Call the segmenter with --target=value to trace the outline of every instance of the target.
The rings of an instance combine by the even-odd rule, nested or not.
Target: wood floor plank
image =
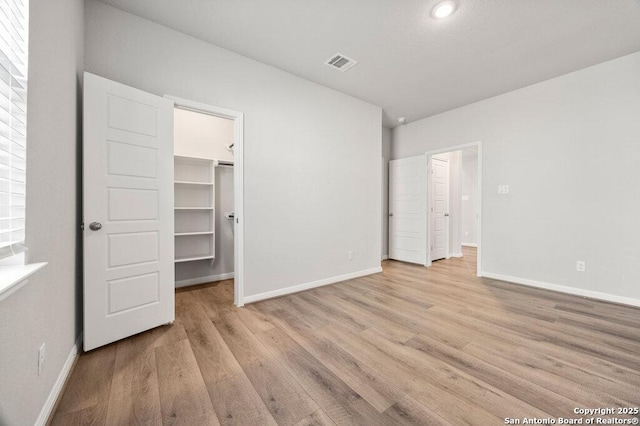
[[[370,326],[374,326],[385,333],[391,338],[397,341],[402,342],[406,341],[414,337],[418,333],[407,329],[396,323],[388,320],[378,314],[371,311],[366,303],[353,303],[349,300],[337,296],[338,291],[332,288],[322,288],[315,291],[321,297],[325,299],[335,307],[349,315],[356,316],[367,322]]]
[[[621,370],[617,367],[615,372],[600,365],[596,368],[592,365],[586,365],[584,356],[580,360],[581,366],[549,355],[523,348],[519,349],[508,355],[510,359],[523,365],[530,366],[538,370],[551,372],[572,382],[574,387],[595,389],[595,393],[605,393],[612,397],[616,397],[627,402],[627,407],[637,403],[640,393],[640,376],[634,372]]]
[[[576,313],[587,316],[622,325],[626,325],[632,327],[640,327],[640,319],[634,309],[635,308],[624,307],[614,304],[606,304],[603,309],[598,303],[594,302],[590,305],[586,306],[569,302],[571,303],[558,303],[554,308],[560,311]]]
[[[434,387],[444,389],[458,396],[466,402],[472,403],[498,418],[506,418],[513,410],[531,417],[545,417],[547,413],[515,397],[510,393],[503,391],[498,387],[466,371],[441,360],[428,356],[412,347],[412,342],[416,341],[420,336],[416,337],[405,344],[400,344],[388,341],[380,334],[373,330],[362,333],[363,340],[375,345],[389,355],[405,362],[410,366],[424,375]],[[461,353],[458,349],[442,344],[451,354]]]
[[[280,362],[265,348],[234,312],[229,312],[222,314],[216,325],[238,361],[247,377],[273,417],[281,425],[292,425],[319,409],[315,402],[294,379]],[[249,353],[246,348],[254,348],[253,352]]]
[[[411,396],[408,395],[388,408],[385,413],[389,415],[393,419],[394,425],[439,425],[443,426],[451,424],[438,415],[421,404]]]
[[[323,316],[316,314],[314,310],[308,308],[309,303],[295,294],[285,298],[281,298],[277,300],[284,310],[290,313],[294,317],[303,322],[313,329],[322,327],[331,323],[332,321]]]
[[[177,343],[161,346],[155,349],[155,353],[158,375],[159,392],[162,410],[162,423],[166,425],[193,425],[198,424],[215,425],[220,424],[218,420],[192,350],[188,340],[183,340]]]
[[[640,342],[631,342],[618,340],[616,345],[611,344],[611,339],[593,336],[593,333],[579,333],[570,327],[558,328],[537,322],[533,327],[531,321],[523,321],[510,315],[506,316],[498,312],[487,312],[475,307],[470,307],[466,310],[461,312],[463,315],[468,312],[467,316],[486,321],[500,326],[532,339],[551,341],[558,346],[612,360],[619,364],[640,371],[640,359],[637,355],[640,351]],[[632,347],[626,347],[630,342]],[[635,352],[633,348],[639,348]]]
[[[232,307],[221,303],[220,297],[212,286],[204,286],[201,288],[194,288],[191,292],[195,298],[192,300],[198,303],[206,315],[207,319],[214,320],[219,317],[219,311],[223,309],[232,309]],[[181,315],[177,315],[178,318],[181,318]]]
[[[446,372],[449,377],[448,384],[431,376],[435,371],[422,372],[415,369],[415,363],[411,363],[405,356],[410,352],[410,348],[406,348],[397,342],[385,341],[387,345],[404,348],[407,353],[391,355],[378,346],[360,339],[356,336],[333,327],[321,331],[329,336],[334,336],[339,345],[357,357],[361,355],[361,361],[370,365],[382,372],[388,377],[396,378],[398,386],[405,386],[407,392],[440,417],[454,424],[473,424],[473,419],[479,424],[493,424],[497,421],[498,417],[486,411],[483,405],[475,405],[466,401],[463,397],[456,394],[452,387],[458,386],[461,375],[451,371]],[[468,388],[471,394],[479,389],[481,394],[485,394],[490,387],[478,383]]]
[[[460,312],[456,313],[439,307],[435,307],[429,310],[430,314],[439,314],[444,320],[459,324],[477,333],[485,333],[489,338],[484,342],[476,341],[484,346],[495,349],[506,342],[512,346],[516,346],[513,350],[523,347],[533,351],[539,352],[589,369],[595,372],[601,371],[605,376],[615,378],[619,381],[632,383],[638,385],[640,379],[637,370],[617,364],[613,358],[608,358],[599,354],[587,353],[583,351],[578,351],[564,344],[560,345],[552,340],[543,336],[533,334],[528,336],[519,333],[494,323],[489,323],[474,317],[472,312],[467,315]],[[589,341],[583,343],[589,346]],[[505,352],[510,352],[507,346]]]
[[[424,352],[451,365],[516,398],[553,416],[560,417],[570,415],[575,407],[575,402],[563,396],[545,389],[527,380],[521,378],[510,372],[462,352],[450,348],[424,336],[419,336],[406,343],[411,347]],[[501,417],[511,417],[507,414]]]
[[[277,323],[281,329],[330,370],[369,403],[381,413],[406,395],[404,391],[373,369],[361,363],[354,357],[335,344],[332,340],[324,338],[284,311],[275,311],[271,313],[279,319]]]
[[[176,293],[176,323],[184,325],[186,327],[191,324],[199,323],[201,321],[210,319],[209,315],[198,301],[195,294],[192,292],[183,292]]]
[[[210,320],[205,319],[188,327],[186,332],[192,349],[204,382],[208,386],[221,380],[227,379],[243,372],[236,359],[214,325]]]
[[[309,416],[297,423],[295,426],[335,426],[335,423],[331,419],[322,409],[319,409],[313,413]]]
[[[562,312],[556,321],[559,325],[566,324],[595,331],[619,338],[633,341],[637,341],[638,327],[618,324],[598,318],[588,316],[569,312]]]
[[[101,405],[106,401],[108,401],[111,390],[111,384],[114,370],[116,350],[116,344],[111,344],[96,350],[85,353],[78,360],[74,369],[74,373],[69,377],[69,382],[58,406],[57,410],[57,414],[69,413]],[[99,410],[95,409],[90,411],[96,415],[103,412],[106,417],[106,410]]]
[[[432,305],[426,307],[413,305],[402,299],[387,296],[373,292],[367,292],[359,295],[360,298],[370,304],[374,311],[402,327],[410,330],[416,333],[421,333],[426,334],[427,329],[430,337],[440,340],[444,343],[458,348],[462,348],[471,341],[469,337],[462,334],[452,333],[448,326],[443,328],[438,328],[434,323],[430,321],[428,310]]]
[[[245,366],[259,363],[264,360],[273,356],[246,326],[235,312],[230,311],[221,315],[221,317],[214,324],[216,328],[235,357],[241,366]]]
[[[162,417],[155,357],[153,333],[143,333],[128,339],[117,342],[115,363],[108,409],[106,419],[106,424],[158,424],[162,423]]]
[[[273,417],[279,425],[293,425],[320,409],[316,403],[280,363],[276,358],[269,358],[257,364],[244,367],[245,374]]]
[[[555,368],[549,368],[544,370],[536,368],[533,364],[522,363],[521,361],[504,356],[488,348],[472,343],[464,348],[464,352],[490,364],[507,371],[519,377],[555,393],[563,396],[570,400],[574,401],[581,406],[596,406],[603,403],[611,407],[621,407],[628,406],[628,403],[612,395],[598,387],[587,386],[583,381],[579,387],[576,382],[571,381],[562,376],[555,374]]]
[[[209,385],[209,392],[211,396],[211,401],[216,412],[221,425],[260,425],[271,426],[277,424],[251,383],[245,374],[239,374],[235,376]]]
[[[353,315],[349,313],[336,308],[335,306],[324,298],[311,291],[308,292],[300,293],[300,297],[308,302],[311,310],[313,308],[318,315],[324,314],[325,318],[330,318],[334,322],[338,322],[346,327],[356,331],[361,331],[371,327],[368,323],[357,315]]]
[[[240,309],[236,309],[235,311],[243,322],[252,332],[256,333],[268,330],[275,326],[270,322],[268,318],[259,311],[255,309],[250,305]]]
[[[76,411],[64,413],[57,412],[50,423],[53,426],[101,426],[106,424],[106,419],[108,406],[108,402],[98,404]]]
[[[301,347],[283,331],[277,328],[256,335],[278,358],[292,375],[306,390],[309,394],[336,424],[390,425],[391,418],[384,414],[380,413],[365,401],[359,394],[349,387],[329,370],[320,362]]]

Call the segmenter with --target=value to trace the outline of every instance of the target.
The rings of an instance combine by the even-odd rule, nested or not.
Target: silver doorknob
[[[97,231],[101,229],[102,227],[101,223],[97,222],[92,222],[89,226],[89,228],[93,231]]]
[[[393,213],[389,213],[389,217],[392,217],[393,215]]]
[[[445,213],[444,215],[445,217],[449,217],[450,216],[449,213]]]

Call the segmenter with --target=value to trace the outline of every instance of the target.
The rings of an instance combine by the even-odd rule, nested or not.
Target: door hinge
[[[85,222],[81,223],[80,227],[82,232],[83,231],[85,230],[85,226],[84,223]]]

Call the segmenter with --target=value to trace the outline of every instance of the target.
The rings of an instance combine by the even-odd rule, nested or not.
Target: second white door
[[[426,156],[414,157],[389,161],[389,257],[392,259],[426,265],[427,255],[426,235],[427,231],[427,174],[427,165]]]
[[[447,158],[432,157],[431,164],[430,213],[430,258],[432,261],[442,259],[448,257],[449,215],[449,163]]]

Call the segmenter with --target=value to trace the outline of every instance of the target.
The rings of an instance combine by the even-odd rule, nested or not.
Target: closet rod
[[[232,167],[234,166],[234,162],[233,161],[223,160],[214,160],[214,165],[215,167],[222,166],[227,166]]]

